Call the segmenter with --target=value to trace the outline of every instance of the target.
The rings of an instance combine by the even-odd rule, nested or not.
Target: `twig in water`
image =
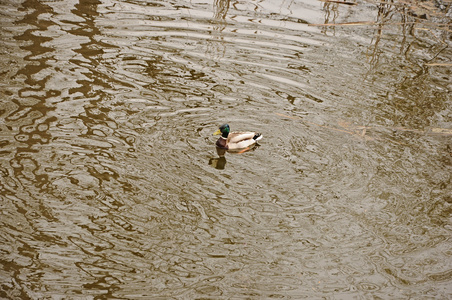
[[[358,5],[358,3],[354,2],[345,1],[331,0],[320,0],[318,1],[329,3],[335,3],[349,5]]]

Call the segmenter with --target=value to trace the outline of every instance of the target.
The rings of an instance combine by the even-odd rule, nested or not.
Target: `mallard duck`
[[[222,149],[229,150],[235,150],[249,148],[253,146],[263,137],[261,133],[251,132],[230,132],[230,128],[228,124],[223,124],[225,125],[220,126],[218,130],[213,135],[217,135],[221,134],[221,137],[216,141],[216,146]]]

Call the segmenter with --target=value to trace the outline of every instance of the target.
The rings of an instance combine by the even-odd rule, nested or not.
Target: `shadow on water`
[[[10,213],[17,212],[16,218],[3,218],[4,240],[16,239],[16,246],[8,252],[4,261],[11,276],[9,283],[4,282],[2,297],[41,298],[41,291],[49,290],[71,289],[71,282],[87,282],[83,278],[86,267],[61,275],[56,280],[51,273],[58,272],[56,264],[65,265],[70,269],[76,266],[70,257],[75,253],[86,264],[91,264],[84,257],[82,249],[77,249],[75,236],[79,236],[85,225],[81,224],[63,225],[83,210],[81,201],[102,193],[102,182],[118,177],[114,170],[100,167],[106,157],[111,157],[111,144],[99,140],[104,125],[116,129],[114,120],[108,118],[106,113],[92,104],[107,96],[101,91],[111,87],[105,74],[95,71],[99,63],[96,59],[109,45],[98,43],[93,37],[99,33],[93,23],[96,13],[97,1],[79,1],[68,14],[69,20],[57,20],[60,13],[40,1],[25,0],[18,10],[26,13],[14,24],[28,28],[22,33],[14,37],[24,54],[24,65],[11,78],[23,85],[9,93],[10,100],[1,110],[4,119],[2,131],[13,135],[10,141],[2,143],[11,150],[2,152],[2,173],[13,180],[2,182],[2,197],[6,201],[3,205]],[[62,27],[71,28],[63,32],[56,29]],[[92,290],[94,283],[84,286]],[[106,290],[103,284],[98,290]],[[76,22],[73,16],[81,17]]]
[[[40,15],[53,13],[50,7],[37,1],[29,0],[22,3],[22,8],[18,10],[27,12],[22,19],[16,21],[17,26],[24,26],[28,28],[21,34],[13,38],[21,44],[20,48],[27,54],[23,57],[24,65],[11,77],[13,81],[22,81],[23,85],[19,87],[12,87],[12,92],[8,93],[10,101],[6,102],[2,107],[1,112],[3,119],[1,126],[2,135],[8,139],[3,141],[1,194],[3,199],[3,207],[8,211],[18,211],[18,215],[5,215],[2,219],[2,238],[4,242],[15,240],[15,246],[6,251],[5,256],[2,261],[11,276],[7,283],[2,280],[2,296],[26,298],[30,296],[27,286],[31,278],[36,279],[35,283],[40,282],[45,277],[43,273],[47,266],[40,258],[40,248],[45,244],[64,245],[68,243],[42,228],[42,222],[49,223],[56,221],[56,216],[46,201],[46,197],[40,195],[46,189],[50,181],[49,176],[42,170],[38,156],[39,148],[50,143],[52,136],[50,131],[51,123],[57,120],[52,114],[55,109],[48,105],[46,101],[60,96],[61,92],[57,89],[50,87],[49,83],[53,78],[51,65],[47,61],[49,56],[55,55],[54,49],[46,45],[52,38],[39,35],[55,24],[51,21],[40,20]]]

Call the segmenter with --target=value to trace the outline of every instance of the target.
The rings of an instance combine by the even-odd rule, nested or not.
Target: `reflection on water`
[[[224,149],[223,149],[216,147],[216,151],[218,155],[218,157],[210,158],[209,161],[209,165],[210,165],[217,169],[224,169],[226,164],[226,161],[225,154],[228,152]]]
[[[0,102],[1,298],[122,298],[126,299],[175,298],[392,298],[445,299],[451,297],[451,170],[450,69],[447,65],[452,55],[444,7],[416,7],[393,3],[345,5],[333,2],[299,1],[232,2],[224,0],[210,2],[118,1],[2,1],[1,98]],[[242,154],[216,152],[211,132],[222,122],[263,132],[266,138],[264,145]],[[350,23],[346,26],[308,26],[321,23]],[[349,25],[361,21],[372,25]]]
[[[241,155],[248,152],[254,151],[260,147],[260,144],[257,143],[251,147],[243,148],[245,149],[231,150],[227,150],[216,147],[216,150],[218,157],[213,157],[209,159],[209,165],[210,165],[217,169],[224,169],[227,161],[226,158],[226,154],[229,153],[228,155]]]
[[[228,10],[229,10],[230,0],[215,0],[213,5],[214,13],[214,20],[219,20],[217,21],[225,20]]]

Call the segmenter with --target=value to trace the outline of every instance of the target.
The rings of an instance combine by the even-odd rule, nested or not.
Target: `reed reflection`
[[[218,21],[225,21],[229,8],[230,0],[215,0],[213,4],[214,12],[214,19]],[[224,27],[222,28],[219,27],[215,29],[220,31],[224,29]]]
[[[338,7],[339,9],[339,4],[337,3],[331,3],[327,1],[323,3],[323,10],[325,11],[324,18],[324,24],[328,24],[335,23],[337,19],[339,16],[339,12]],[[336,30],[334,26],[331,28],[325,26],[321,28],[321,32],[326,35],[330,29],[332,32],[334,36],[335,34],[335,30]]]
[[[375,22],[377,27],[373,38],[367,52],[369,69],[365,77],[372,80],[378,80],[378,74],[383,73],[399,72],[404,75],[395,75],[391,77],[400,79],[390,84],[393,88],[390,98],[398,100],[389,101],[389,105],[399,109],[403,107],[404,114],[394,121],[397,125],[415,129],[423,129],[432,125],[431,120],[436,114],[440,114],[446,107],[448,96],[448,91],[438,91],[435,87],[433,74],[442,70],[430,70],[428,64],[436,59],[448,46],[446,42],[441,40],[442,24],[443,20],[438,19],[438,23],[424,24],[424,18],[419,17],[414,6],[408,7],[404,5],[391,3],[379,3]],[[391,50],[398,49],[400,55],[392,57],[388,54],[388,38],[393,46]],[[426,62],[424,57],[417,54],[424,51],[429,51],[431,59]],[[389,34],[393,34],[395,25],[400,33],[399,38],[389,38]],[[425,27],[426,26],[434,26],[435,32]],[[402,70],[399,66],[401,61],[405,65]],[[386,66],[398,65],[392,70]],[[437,12],[429,11],[433,15],[437,15]]]
[[[209,41],[207,45],[207,53],[212,59],[217,60],[223,58],[226,52],[226,47],[222,33],[226,27],[227,23],[225,19],[229,10],[230,0],[215,0],[213,4],[213,8],[214,12],[213,17],[214,24],[212,33],[213,41]]]
[[[334,31],[346,25],[348,29],[353,26],[361,28],[364,26],[373,30],[374,34],[367,48],[366,54],[368,69],[363,79],[374,82],[381,82],[391,78],[386,87],[390,87],[389,98],[398,100],[388,101],[389,106],[397,110],[403,107],[404,114],[396,120],[392,120],[396,125],[422,130],[426,127],[431,126],[431,120],[434,115],[442,112],[445,108],[444,103],[447,103],[447,91],[440,91],[435,88],[433,73],[438,72],[438,76],[448,76],[437,68],[432,71],[430,65],[441,57],[442,52],[448,48],[444,33],[448,31],[446,24],[451,21],[444,9],[432,7],[428,9],[402,3],[386,2],[375,2],[376,14],[373,20],[362,20],[358,22],[336,23],[339,18],[338,2],[333,0],[326,0],[324,5],[325,15],[324,34],[329,30]],[[419,53],[429,53],[430,60],[426,60],[424,56]]]

